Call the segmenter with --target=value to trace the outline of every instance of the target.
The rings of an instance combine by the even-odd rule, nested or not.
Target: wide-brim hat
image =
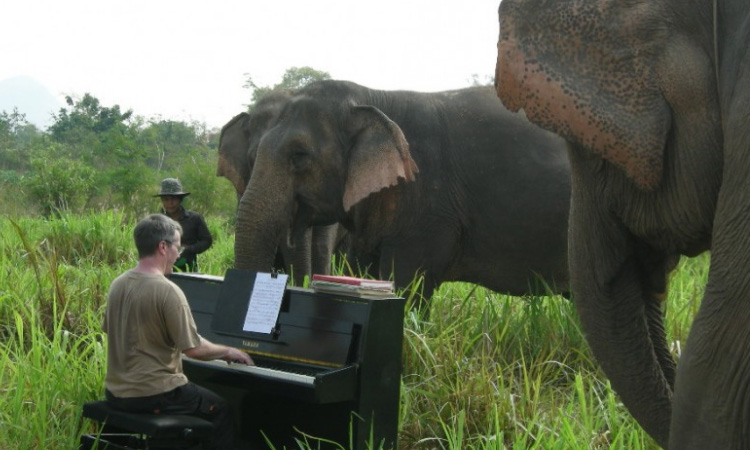
[[[182,188],[181,184],[179,180],[175,178],[167,178],[161,181],[161,185],[160,192],[153,197],[173,196],[180,197],[184,197],[190,194],[190,192],[184,192]]]

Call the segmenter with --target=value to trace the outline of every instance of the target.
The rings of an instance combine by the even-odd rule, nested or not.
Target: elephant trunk
[[[578,282],[573,282],[574,298],[589,345],[614,389],[630,412],[648,434],[652,436],[663,448],[668,448],[672,396],[671,383],[666,376],[674,376],[674,365],[669,370],[669,375],[658,359],[663,356],[654,346],[652,336],[660,333],[650,330],[644,298],[637,298],[641,293],[623,292],[633,288],[628,276],[615,281],[608,288],[621,293],[605,295],[586,292]]]
[[[669,354],[663,327],[660,301],[665,292],[655,292],[655,285],[644,278],[644,271],[638,256],[632,251],[634,238],[620,225],[604,220],[594,211],[582,211],[591,204],[590,200],[573,201],[571,215],[570,252],[570,268],[573,297],[589,345],[616,392],[635,419],[662,447],[667,448],[672,407],[672,387],[674,380],[674,363]]]
[[[234,267],[240,269],[266,272],[271,271],[278,246],[285,231],[289,228],[290,222],[292,202],[284,198],[284,190],[258,189],[263,184],[252,179],[239,203],[236,224],[235,249],[235,256]]]

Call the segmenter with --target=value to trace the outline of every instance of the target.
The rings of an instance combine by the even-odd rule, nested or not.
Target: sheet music
[[[286,274],[279,274],[274,277],[269,273],[261,273],[257,273],[250,299],[243,327],[243,331],[264,333],[269,334],[276,323],[288,277]]]

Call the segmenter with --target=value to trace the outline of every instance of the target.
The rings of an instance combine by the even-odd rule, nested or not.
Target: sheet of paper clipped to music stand
[[[254,285],[251,293],[243,326],[243,331],[263,333],[271,333],[276,324],[280,309],[288,278],[286,274],[273,274],[260,272],[256,274]]]

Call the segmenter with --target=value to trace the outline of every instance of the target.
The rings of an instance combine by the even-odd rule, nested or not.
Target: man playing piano
[[[115,408],[131,412],[196,415],[212,422],[214,429],[211,449],[233,449],[233,423],[227,402],[211,391],[188,381],[182,370],[181,353],[195,359],[206,360],[220,359],[252,365],[253,361],[247,354],[238,349],[212,343],[199,335],[184,293],[178,286],[166,278],[178,257],[182,230],[179,224],[165,215],[153,214],[140,221],[135,227],[134,238],[139,257],[137,265],[115,279],[110,287],[102,329],[108,336],[108,357],[105,381],[107,401]]]

